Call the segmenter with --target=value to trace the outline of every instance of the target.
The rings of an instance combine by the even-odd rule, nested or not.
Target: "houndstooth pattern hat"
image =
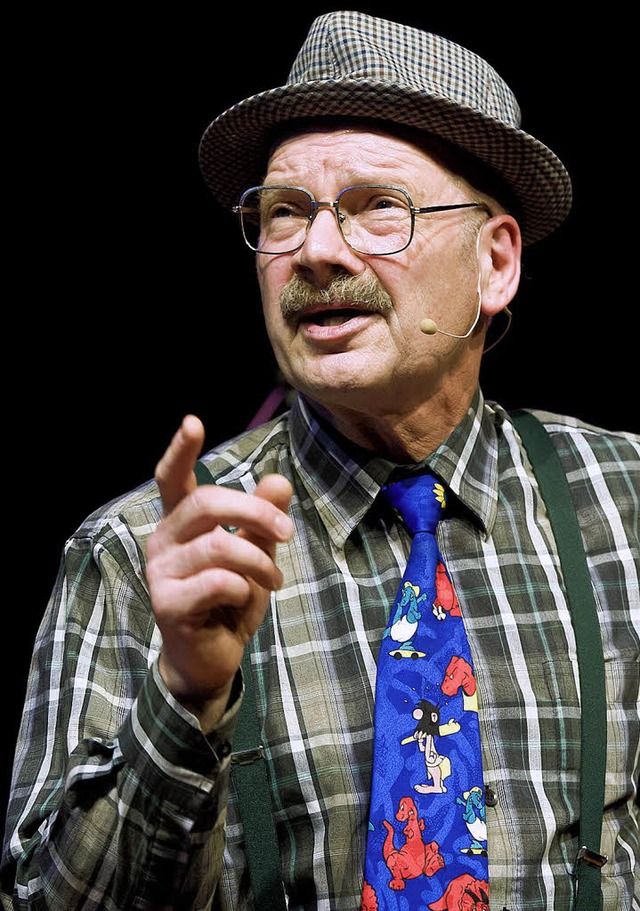
[[[454,42],[415,28],[352,11],[335,11],[316,17],[295,61],[285,85],[246,98],[217,117],[206,129],[199,148],[200,167],[207,186],[225,207],[235,205],[243,191],[263,180],[272,129],[279,124],[300,118],[331,116],[376,118],[421,129],[451,142],[491,166],[504,178],[520,204],[519,219],[525,244],[530,244],[553,232],[568,215],[572,199],[571,180],[562,163],[550,149],[520,128],[521,114],[515,96],[503,79],[485,60]]]

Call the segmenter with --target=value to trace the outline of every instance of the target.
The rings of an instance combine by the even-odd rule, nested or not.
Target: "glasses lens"
[[[371,255],[391,254],[404,250],[411,240],[412,228],[411,202],[407,194],[401,189],[375,186],[359,186],[347,188],[339,195],[338,218],[344,238],[351,247],[358,252]]]
[[[238,207],[244,236],[249,246],[255,251],[265,253],[286,253],[297,249],[304,241],[311,211],[311,196],[302,189],[286,187],[263,187],[250,189],[244,194]]]

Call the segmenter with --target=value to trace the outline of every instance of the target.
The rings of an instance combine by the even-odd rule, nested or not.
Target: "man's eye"
[[[378,193],[366,197],[362,197],[358,200],[354,199],[349,201],[354,203],[353,210],[361,212],[379,212],[391,210],[396,210],[407,211],[407,205],[405,200],[391,194],[383,194]]]
[[[387,198],[378,198],[373,200],[369,207],[379,209],[384,209],[391,208],[397,205],[397,201]]]
[[[306,214],[301,210],[300,206],[288,203],[279,203],[276,205],[272,205],[266,215],[268,220],[284,219],[293,217],[300,218],[306,217]]]

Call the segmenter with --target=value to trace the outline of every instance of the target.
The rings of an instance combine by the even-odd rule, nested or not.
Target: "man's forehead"
[[[285,142],[305,135],[340,134],[352,135],[356,138],[366,135],[378,136],[409,143],[426,150],[430,147],[432,138],[424,131],[406,128],[388,121],[374,118],[350,117],[325,117],[292,121],[281,125],[274,131],[269,152],[269,157],[276,148]]]
[[[299,124],[282,132],[272,146],[264,176],[282,172],[286,174],[283,180],[296,180],[295,174],[318,176],[335,172],[339,179],[355,184],[362,180],[385,183],[398,183],[409,189],[418,190],[426,180],[430,186],[445,181],[460,182],[455,174],[430,147],[428,139],[423,136],[419,144],[407,132],[384,123],[355,120],[347,122],[342,119],[337,121],[305,124]]]

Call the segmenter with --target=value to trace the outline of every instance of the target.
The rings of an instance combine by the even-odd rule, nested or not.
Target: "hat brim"
[[[564,221],[571,207],[572,191],[570,178],[561,161],[547,146],[525,132],[444,97],[383,82],[349,78],[282,86],[256,94],[238,103],[217,117],[204,132],[199,149],[199,163],[204,180],[215,197],[226,207],[235,206],[243,190],[263,181],[272,130],[277,125],[303,118],[329,116],[374,118],[424,130],[451,142],[494,168],[511,189],[519,205],[519,220],[525,245],[530,244],[548,235]]]

